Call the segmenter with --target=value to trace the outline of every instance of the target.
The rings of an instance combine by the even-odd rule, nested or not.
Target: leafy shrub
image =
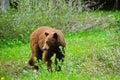
[[[4,43],[3,45],[5,44],[10,45],[14,43],[14,41],[17,41],[19,43],[23,42],[26,43],[29,41],[29,37],[31,32],[37,28],[41,26],[50,26],[61,30],[64,32],[76,33],[77,32],[82,31],[93,28],[94,27],[101,27],[105,28],[111,25],[114,21],[114,15],[109,12],[97,12],[94,16],[95,12],[83,12],[82,14],[82,5],[81,0],[77,1],[80,3],[78,4],[77,5],[77,9],[76,6],[72,4],[72,0],[67,4],[66,4],[65,0],[57,0],[56,4],[54,1],[55,0],[49,0],[49,3],[48,0],[32,0],[34,1],[28,0],[19,0],[18,6],[18,10],[9,9],[6,13],[1,13],[0,16],[0,44]]]

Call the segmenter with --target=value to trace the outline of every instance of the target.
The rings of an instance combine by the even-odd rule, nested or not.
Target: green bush
[[[27,43],[29,40],[30,33],[37,28],[41,26],[49,26],[62,30],[65,34],[66,32],[75,33],[81,31],[87,30],[92,28],[95,27],[105,28],[109,26],[115,22],[114,16],[115,15],[110,13],[112,12],[97,12],[99,11],[93,12],[82,12],[82,4],[80,1],[77,7],[70,2],[67,5],[65,1],[66,0],[57,0],[56,4],[54,1],[55,0],[50,0],[47,2],[48,0],[19,0],[18,3],[18,10],[10,9],[5,13],[1,13],[0,16],[0,44],[4,44],[11,45],[16,41],[19,43]],[[114,14],[117,16],[119,15]],[[96,14],[96,15],[93,14],[97,13]]]

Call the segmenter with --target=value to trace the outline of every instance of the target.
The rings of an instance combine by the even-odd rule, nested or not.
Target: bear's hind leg
[[[32,56],[30,60],[29,61],[29,65],[34,66],[35,69],[38,70],[38,66],[35,65],[34,57],[35,58],[36,56],[36,59],[39,63],[39,60],[42,60],[42,52],[38,46],[36,45],[35,45],[31,47],[32,51]]]

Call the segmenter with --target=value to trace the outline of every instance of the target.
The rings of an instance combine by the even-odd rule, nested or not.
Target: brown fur
[[[67,46],[66,45],[63,34],[62,33],[60,30],[58,30],[48,27],[42,26],[44,27],[41,27],[36,30],[31,34],[30,39],[30,44],[32,52],[32,56],[30,60],[29,59],[29,63],[32,67],[33,65],[35,69],[38,69],[38,66],[35,66],[34,57],[38,58],[36,59],[39,60],[39,59],[43,61],[43,63],[46,63],[47,61],[47,66],[48,70],[52,70],[51,65],[52,63],[51,58],[55,53],[56,55],[55,61],[56,67],[56,68],[58,71],[61,70],[57,63],[59,63],[56,61],[61,60],[63,63],[64,55],[62,52],[59,48],[59,46],[62,46],[63,48]],[[44,57],[43,55],[44,53]]]

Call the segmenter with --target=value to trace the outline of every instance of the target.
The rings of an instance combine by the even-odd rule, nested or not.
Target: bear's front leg
[[[52,73],[52,66],[51,68],[52,62],[51,57],[53,56],[53,52],[46,50],[48,51],[44,51],[43,63],[46,63],[47,61],[47,67],[48,71],[51,71]]]

